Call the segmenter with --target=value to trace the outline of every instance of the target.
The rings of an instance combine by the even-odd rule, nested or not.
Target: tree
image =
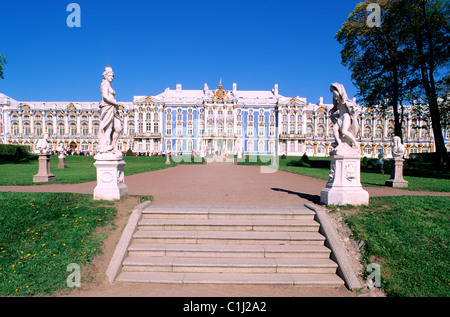
[[[421,79],[421,85],[425,93],[430,113],[438,162],[442,170],[448,170],[448,158],[442,131],[441,118],[441,113],[439,105],[438,82],[437,77],[442,70],[448,70],[448,65],[450,61],[450,25],[448,0],[402,0],[403,5],[402,16],[403,35],[407,42],[407,47],[405,50],[412,57],[408,62],[412,63],[414,67],[420,71]]]
[[[352,73],[352,78],[358,89],[358,96],[362,98],[362,102],[370,106],[378,106],[386,110],[386,105],[393,110],[395,122],[395,135],[402,137],[401,127],[403,108],[403,102],[417,100],[420,96],[424,96],[428,104],[439,164],[443,170],[447,170],[447,155],[443,137],[436,83],[436,77],[448,64],[450,58],[449,49],[449,9],[447,0],[381,0],[377,1],[381,8],[379,28],[368,23],[368,15],[367,8],[374,0],[370,0],[357,5],[340,30],[336,33],[336,38],[344,47],[341,53],[343,66],[348,66]]]
[[[4,79],[3,65],[7,64],[7,61],[4,55],[2,54],[0,54],[0,78],[3,79]]]
[[[375,27],[368,24],[367,8],[374,0],[368,0],[362,3],[358,4],[336,35],[338,42],[344,46],[341,52],[342,64],[350,69],[352,73],[352,79],[358,89],[358,96],[363,104],[376,109],[383,114],[392,109],[394,116],[394,134],[402,139],[403,101],[410,98],[409,93],[418,82],[410,79],[414,76],[414,70],[411,65],[403,62],[407,57],[404,50],[405,44],[400,34],[401,29],[394,13],[396,2],[389,0],[378,1],[382,8],[380,26]]]

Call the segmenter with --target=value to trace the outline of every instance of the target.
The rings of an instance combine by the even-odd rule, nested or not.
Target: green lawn
[[[377,263],[381,265],[382,286],[389,296],[450,297],[450,219],[450,197],[420,196],[399,196],[394,197],[371,197],[369,206],[354,207],[350,206],[328,207],[333,211],[339,210],[345,214],[346,220],[352,229],[355,239],[364,241],[363,254],[363,264],[369,264],[371,257],[375,256]]]
[[[428,163],[419,165],[414,164],[413,168],[408,169],[404,173],[404,177],[409,183],[407,190],[418,191],[450,192],[450,174],[443,175],[440,171],[436,171],[430,168]],[[288,157],[284,159],[279,159],[279,169],[290,172],[325,180],[328,180],[330,171],[329,162],[329,158],[309,158],[309,164],[301,163],[301,157]],[[385,186],[385,181],[390,178],[390,173],[384,174],[380,174],[373,172],[362,172],[361,173],[361,184],[364,186]],[[270,157],[264,157],[260,158],[248,156],[245,161],[238,164],[243,165],[271,165]],[[418,170],[420,166],[424,167],[421,173],[422,177],[411,176],[419,174]]]
[[[116,211],[113,207],[113,203],[104,201],[93,201],[90,195],[86,195],[67,193],[22,193],[0,192],[0,258],[0,296],[17,295],[27,296],[51,294],[56,291],[66,289],[68,275],[67,266],[73,262],[81,266],[89,262],[100,252],[101,241],[107,236],[94,234],[95,229],[106,225],[115,217]]]
[[[66,156],[66,161],[68,168],[64,169],[58,169],[58,157],[54,154],[51,158],[51,171],[56,177],[56,183],[80,183],[96,180],[96,167],[92,164],[96,161],[90,156]],[[127,176],[140,173],[163,169],[176,166],[178,164],[189,164],[191,163],[200,164],[204,161],[194,162],[190,155],[181,157],[172,158],[170,166],[165,164],[166,161],[165,157],[131,157],[124,156],[123,159],[127,164],[125,167],[125,175]],[[33,185],[33,175],[37,174],[38,170],[38,160],[33,160],[23,163],[6,163],[0,164],[0,185]]]

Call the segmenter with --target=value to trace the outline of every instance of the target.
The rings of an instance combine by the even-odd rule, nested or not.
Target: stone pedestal
[[[65,160],[65,155],[63,154],[61,154],[58,156],[59,160],[58,165],[58,169],[63,169],[67,168],[67,166]]]
[[[37,174],[33,176],[33,181],[34,183],[47,182],[52,182],[56,180],[55,175],[51,173],[50,168],[50,154],[38,154],[39,160],[39,169]]]
[[[360,205],[369,203],[369,193],[363,189],[360,182],[360,155],[356,150],[350,153],[338,154],[330,154],[330,176],[326,186],[320,193],[321,203],[327,205],[346,205],[344,204]]]
[[[94,200],[120,200],[124,196],[128,194],[128,188],[124,181],[124,167],[127,163],[120,158],[116,158],[103,154],[99,154],[94,157],[97,160],[94,164],[97,170],[97,185],[94,190]]]
[[[403,167],[404,159],[400,158],[394,158],[392,159],[391,160],[391,178],[385,182],[385,185],[391,187],[400,188],[404,188],[408,187],[408,183],[407,181],[403,179]]]

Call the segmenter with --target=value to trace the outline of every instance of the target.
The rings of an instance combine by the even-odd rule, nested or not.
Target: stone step
[[[248,285],[275,285],[292,286],[315,287],[340,287],[344,285],[344,281],[335,274],[293,274],[271,273],[260,274],[244,273],[187,273],[165,272],[121,272],[117,279],[120,282],[135,282],[189,284],[225,284]]]
[[[266,220],[270,219],[287,220],[313,220],[315,215],[313,211],[304,207],[265,207],[261,208],[249,207],[197,207],[175,206],[151,206],[143,210],[142,219],[182,219],[186,220],[191,219],[232,219],[255,220]]]
[[[182,243],[193,244],[228,244],[261,245],[265,244],[278,245],[323,245],[325,240],[324,236],[317,232],[266,232],[244,231],[155,231],[143,231],[139,230],[134,233],[133,238],[133,243],[173,243],[178,244]]]
[[[327,247],[318,245],[238,245],[228,245],[188,244],[132,244],[128,249],[128,255],[133,257],[137,256],[160,257],[164,256],[173,257],[234,257],[269,258],[317,258],[328,259],[331,252]]]
[[[337,264],[329,259],[313,259],[291,258],[272,259],[266,258],[222,258],[178,257],[140,257],[128,256],[123,263],[123,271],[136,272],[180,272],[211,273],[289,273],[302,274],[306,273],[311,274],[331,274],[336,273]]]
[[[318,232],[320,224],[313,220],[260,220],[218,219],[142,219],[139,223],[139,230],[156,231],[162,231],[166,230],[171,231],[205,231],[209,230],[214,231],[251,231],[282,232],[290,231],[293,232]]]

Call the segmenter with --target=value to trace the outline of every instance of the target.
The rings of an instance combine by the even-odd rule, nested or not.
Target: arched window
[[[372,130],[370,126],[366,126],[364,130],[364,138],[371,138],[372,134]]]
[[[40,123],[36,123],[35,126],[35,135],[37,136],[41,136],[42,134],[42,125]]]
[[[30,124],[27,122],[23,124],[23,134],[25,135],[29,135],[30,133]]]
[[[77,129],[76,124],[72,123],[71,125],[70,123],[69,130],[70,135],[72,135],[73,136],[77,134]]]
[[[15,135],[19,134],[19,125],[16,123],[12,123],[11,128],[11,132],[14,136]]]
[[[61,136],[65,134],[65,129],[64,124],[58,124],[58,128],[57,132],[58,134],[59,135]]]

